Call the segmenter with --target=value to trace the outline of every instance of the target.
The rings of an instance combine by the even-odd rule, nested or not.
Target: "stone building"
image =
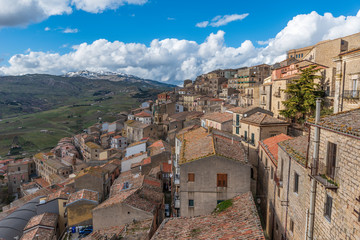
[[[12,194],[19,194],[20,192],[20,187],[22,183],[27,183],[29,180],[29,176],[32,175],[36,174],[35,165],[34,161],[29,159],[23,159],[25,160],[20,160],[7,164],[8,189],[9,193]]]
[[[104,151],[103,150],[102,147],[97,144],[93,142],[86,142],[84,150],[83,155],[85,162],[98,161],[100,157],[100,152]]]
[[[125,122],[125,126],[126,136],[128,143],[131,143],[139,141],[144,138],[150,137],[155,138],[158,136],[157,133],[157,126],[153,124],[144,124],[138,121],[130,120],[129,120]]]
[[[175,208],[177,209],[177,215],[184,217],[203,215],[211,213],[219,202],[232,198],[237,195],[246,192],[250,190],[250,182],[251,166],[247,164],[247,159],[243,145],[237,138],[232,138],[220,132],[214,131],[210,135],[205,128],[199,128],[177,136],[174,161],[175,175],[174,181],[176,188]]]
[[[334,113],[345,111],[356,108],[360,108],[360,48],[356,48],[339,54],[337,57],[333,58],[333,60],[336,64],[336,73],[334,95]],[[360,39],[359,44],[360,46]]]
[[[257,190],[256,192],[257,200],[260,204],[260,210],[262,217],[265,230],[270,239],[281,239],[282,230],[280,229],[282,217],[282,203],[280,198],[281,194],[282,182],[280,182],[280,176],[278,172],[278,143],[287,140],[292,139],[291,137],[284,134],[281,134],[265,139],[259,142],[259,151],[258,156],[259,160],[257,184]]]
[[[232,133],[232,119],[233,117],[231,113],[223,112],[225,113],[216,112],[212,112],[214,113],[208,113],[204,115],[201,119],[201,126],[205,128],[212,128],[223,131]]]
[[[34,155],[33,159],[35,163],[36,167],[36,171],[38,175],[43,177],[48,183],[52,184],[57,183],[67,178],[72,172],[72,168],[71,164],[66,164],[59,159],[55,157],[54,153],[48,152],[50,153],[39,153],[35,155]]]
[[[129,171],[122,174],[115,182],[111,189],[111,193],[109,198],[98,206],[93,211],[93,222],[94,230],[97,230],[129,224],[135,221],[142,221],[148,219],[154,219],[155,226],[158,226],[162,220],[162,214],[161,209],[164,197],[162,192],[161,181],[147,176],[136,174],[134,175]]]
[[[68,222],[69,227],[75,226],[79,226],[92,225],[93,216],[92,211],[99,203],[99,196],[98,192],[86,189],[81,190],[71,194],[68,201],[66,205],[66,210]]]
[[[267,77],[269,78],[264,79],[264,81],[262,85],[259,90],[260,94],[259,93],[260,100],[259,98],[260,106],[260,107],[266,110],[271,111],[272,107],[272,101],[271,103],[272,97],[272,85],[271,76]]]
[[[359,191],[358,187],[360,183],[360,172],[357,170],[359,166],[360,146],[360,139],[359,135],[360,129],[360,108],[340,113],[321,118],[319,124],[310,121],[310,139],[309,158],[313,156],[314,146],[314,128],[319,126],[320,130],[319,158],[317,165],[313,170],[313,174],[317,182],[315,204],[314,239],[360,239],[360,214]]]

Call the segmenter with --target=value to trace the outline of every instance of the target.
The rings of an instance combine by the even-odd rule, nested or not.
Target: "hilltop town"
[[[264,64],[236,69],[219,69],[200,75],[194,80],[185,80],[183,86],[157,95],[157,99],[145,101],[135,109],[119,113],[115,122],[98,122],[76,135],[62,138],[50,152],[40,152],[29,158],[21,159],[5,159],[0,161],[0,184],[14,199],[10,204],[2,206],[0,217],[0,239],[224,239],[360,239],[360,172],[360,101],[360,33],[341,38],[323,41],[309,47],[289,50],[286,59],[273,65]],[[317,109],[302,122],[283,116],[287,106],[283,104],[293,96],[287,91],[289,85],[301,77],[301,73],[308,68],[316,69],[316,82],[320,87],[322,98],[317,100]]]

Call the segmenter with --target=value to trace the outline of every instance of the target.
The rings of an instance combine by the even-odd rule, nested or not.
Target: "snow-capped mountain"
[[[95,79],[102,78],[106,76],[114,76],[126,78],[135,78],[140,79],[140,78],[136,76],[130,75],[123,73],[114,72],[104,71],[96,71],[96,72],[85,70],[80,70],[82,71],[70,72],[67,73],[63,76],[68,77],[83,77],[91,79]]]

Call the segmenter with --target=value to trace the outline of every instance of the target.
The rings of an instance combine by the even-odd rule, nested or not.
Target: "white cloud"
[[[239,15],[239,14],[226,15],[222,16],[220,15],[215,17],[210,21],[212,22],[206,21],[200,22],[195,25],[197,27],[203,28],[209,26],[217,27],[226,25],[231,22],[241,20],[245,18],[250,14],[247,13]]]
[[[105,10],[110,9],[114,10],[118,8],[123,5],[128,4],[141,5],[145,4],[148,0],[72,0],[71,3],[79,10],[83,10],[87,12],[95,13],[99,13],[104,11]]]
[[[208,26],[209,22],[210,21],[202,21],[204,22],[200,22],[195,25],[197,27],[204,28]]]
[[[77,33],[78,31],[78,29],[77,28],[71,29],[73,28],[65,28],[63,31],[63,33]]]
[[[172,21],[176,19],[172,17],[168,17],[167,20]]]
[[[41,22],[51,16],[56,15],[71,14],[74,7],[79,10],[94,13],[99,13],[109,9],[114,10],[125,4],[130,4],[141,5],[145,4],[148,0],[0,0],[0,27],[26,26],[31,23]]]
[[[70,48],[69,52],[62,55],[58,53],[29,51],[25,53],[12,56],[8,62],[8,66],[0,67],[0,74],[7,75],[14,75],[30,73],[40,73],[61,74],[71,71],[84,70],[94,70],[117,71],[140,76],[141,77],[164,81],[173,80],[193,79],[198,75],[219,68],[231,68],[254,65],[262,63],[272,63],[285,59],[286,50],[308,46],[329,38],[335,38],[360,32],[360,12],[355,16],[343,16],[335,17],[328,13],[323,16],[313,12],[308,14],[298,15],[288,22],[286,27],[272,38],[262,42],[266,45],[256,48],[250,40],[246,40],[238,47],[228,47],[225,43],[225,33],[221,31],[210,34],[204,42],[198,43],[193,41],[174,39],[153,40],[149,46],[136,43],[125,43],[118,41],[110,42],[104,39],[100,39],[90,44],[84,43]]]
[[[52,29],[50,27],[46,27],[45,26],[44,31],[50,31]]]

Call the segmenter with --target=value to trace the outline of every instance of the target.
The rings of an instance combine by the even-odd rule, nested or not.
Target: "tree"
[[[307,68],[300,70],[299,78],[296,79],[287,85],[287,89],[282,91],[287,94],[287,100],[283,101],[285,109],[280,111],[280,114],[287,118],[289,118],[296,122],[302,122],[308,117],[312,115],[316,108],[316,98],[324,96],[324,92],[321,88],[321,84],[315,83],[316,78],[317,80],[323,77],[316,74],[319,70],[315,68],[318,66],[312,66]]]

